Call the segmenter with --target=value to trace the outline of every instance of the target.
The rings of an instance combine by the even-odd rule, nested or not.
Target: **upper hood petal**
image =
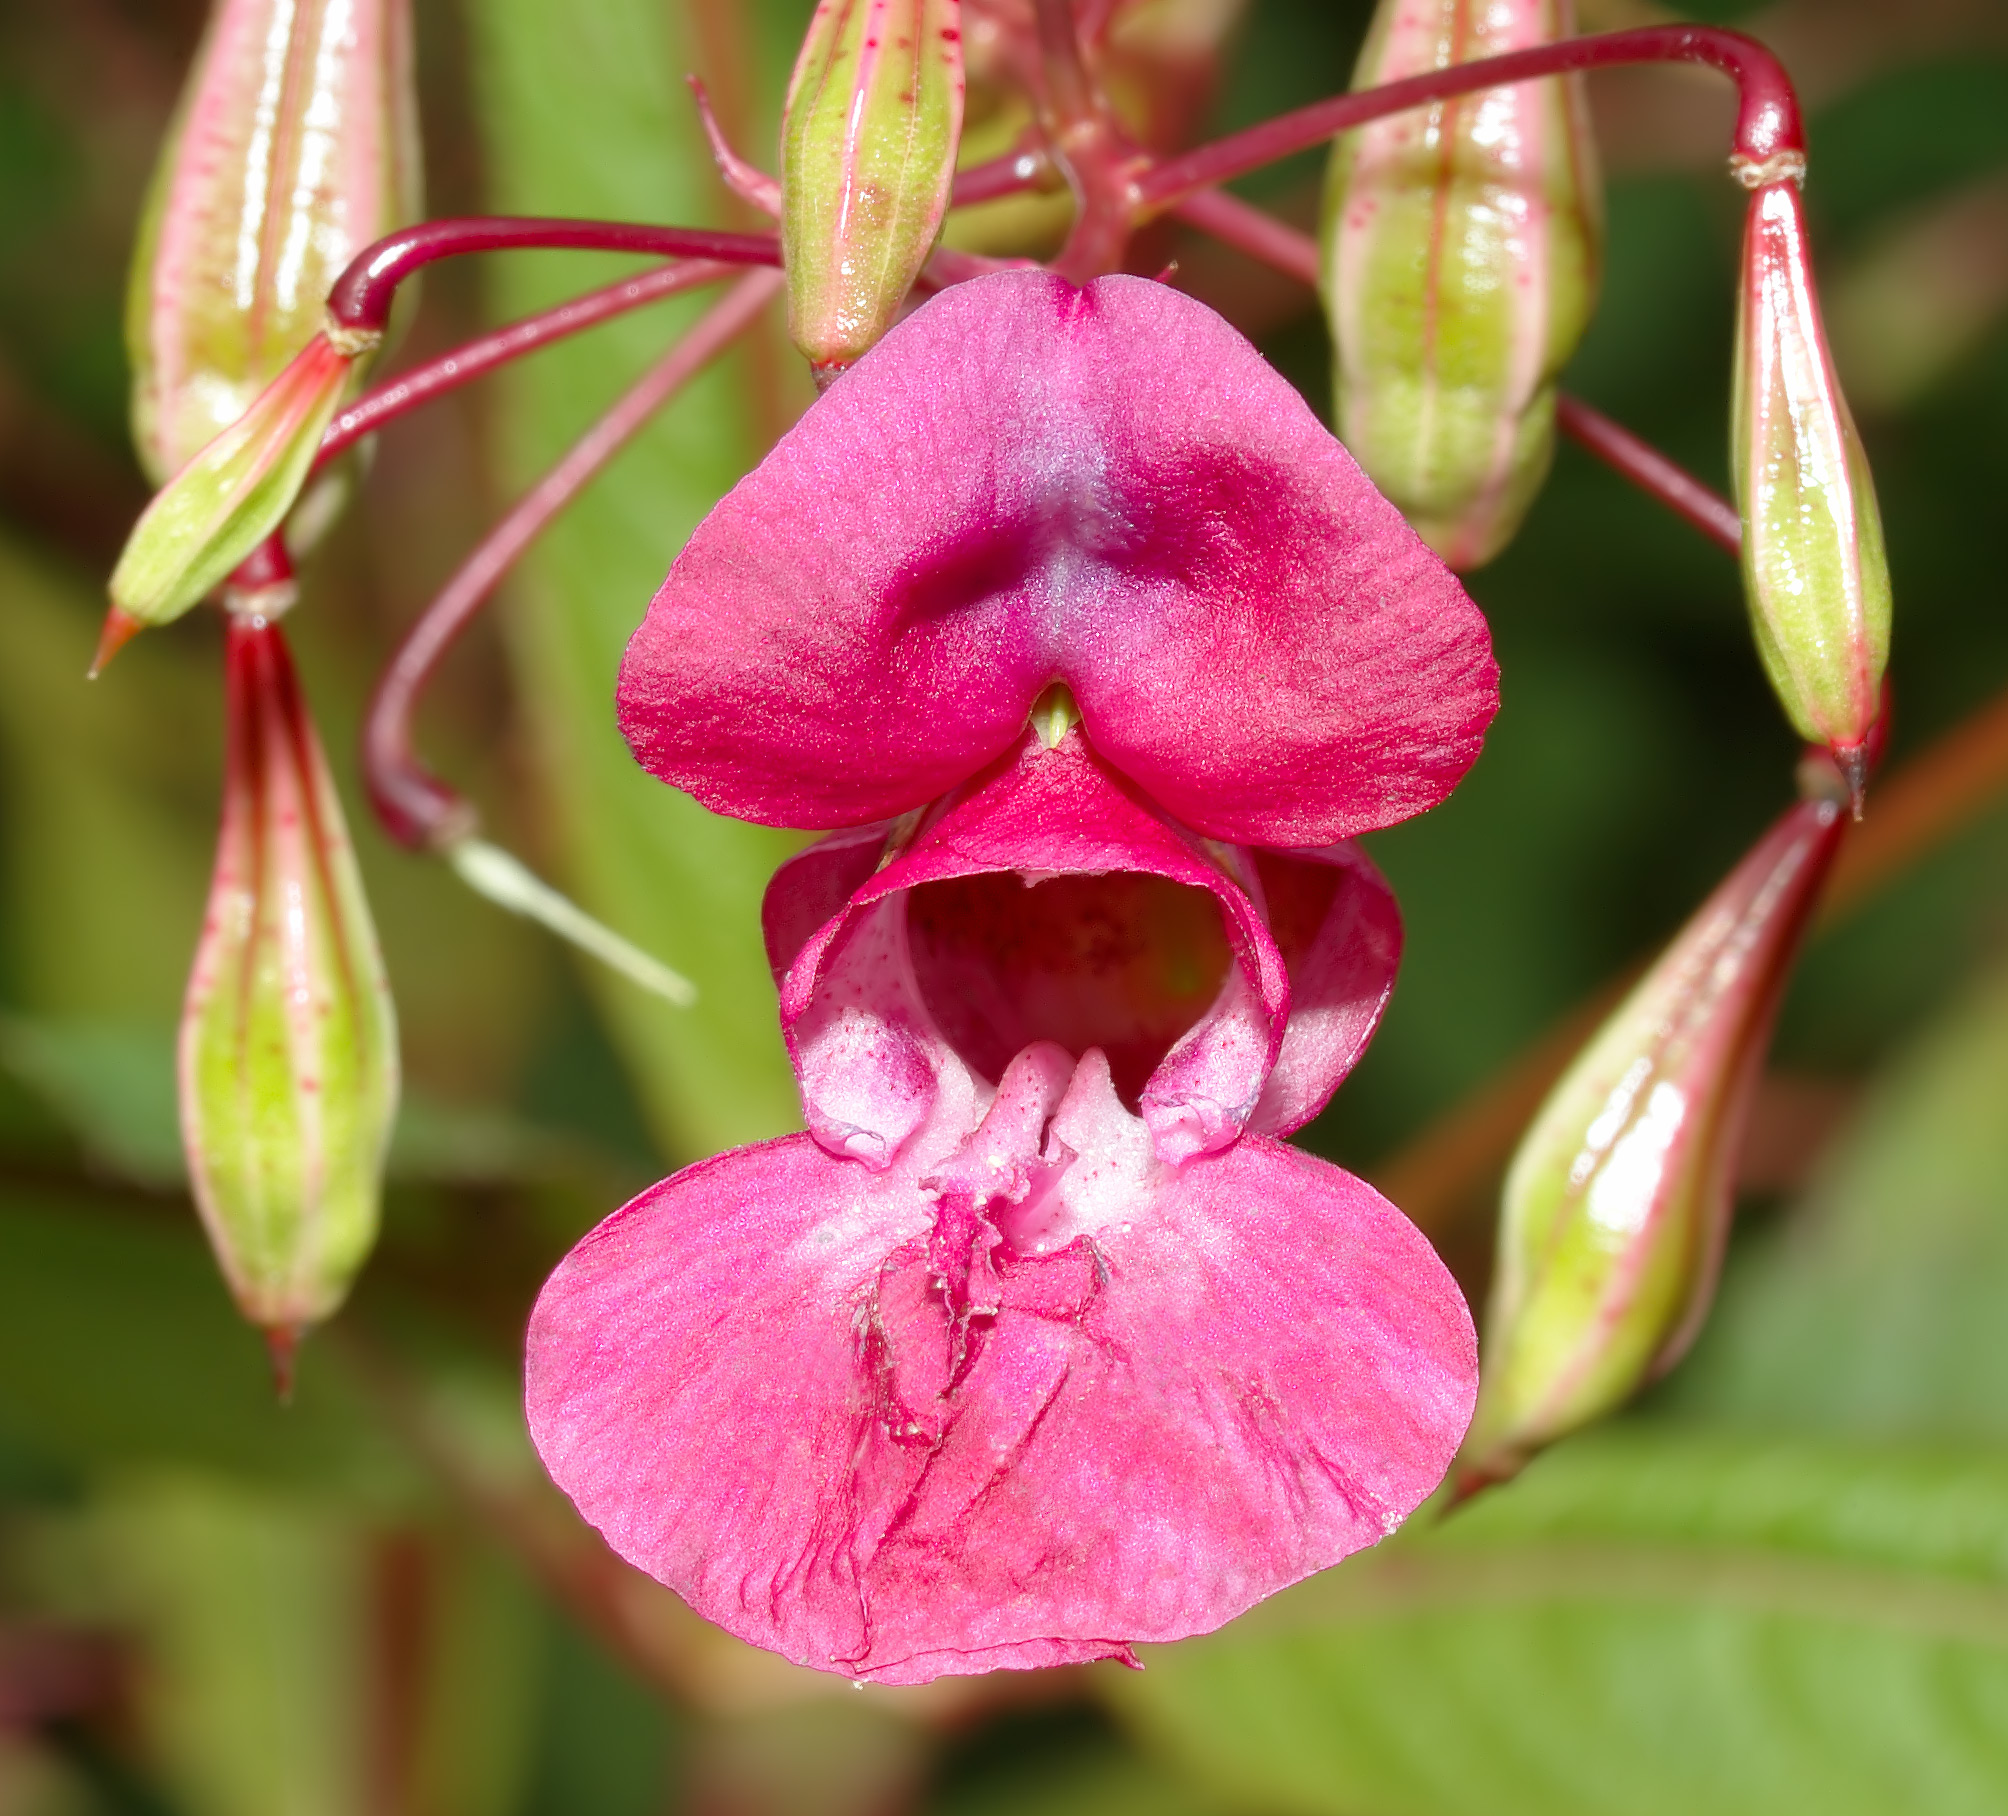
[[[1220,316],[1160,283],[1116,275],[1079,290],[1051,274],[1008,271],[953,287],[913,314],[841,379],[697,528],[629,646],[618,691],[621,727],[644,765],[721,812],[785,825],[844,826],[919,808],[1013,746],[1041,689],[1065,680],[1099,751],[1183,821],[1220,839],[1317,845],[1400,820],[1442,800],[1474,758],[1498,697],[1488,634],[1476,607],[1282,378]]]

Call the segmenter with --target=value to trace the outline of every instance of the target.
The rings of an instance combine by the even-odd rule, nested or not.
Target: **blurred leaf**
[[[1697,1354],[1669,1386],[1668,1405],[1676,1411],[1801,1430],[1923,1437],[2008,1439],[2008,1102],[2008,969],[1957,995],[1951,1010],[1881,1077],[1846,1143],[1831,1155],[1802,1212],[1740,1257]]]
[[[1882,71],[1834,104],[1820,109],[1809,124],[1810,159],[1819,177],[1807,190],[1818,225],[1850,232],[1886,209],[1931,196],[2008,162],[2008,58],[1995,46],[1973,45],[1955,57],[1943,57]]]
[[[2008,305],[2008,175],[1996,174],[1924,207],[1909,209],[1842,268],[1828,295],[1836,361],[1849,397],[1858,409],[1899,411],[1955,372],[1996,327]]]
[[[177,1013],[207,886],[220,746],[220,670],[210,638],[198,634],[145,640],[96,684],[83,680],[101,606],[71,579],[27,557],[0,537],[0,619],[5,623],[6,659],[0,662],[0,784],[5,790],[6,943],[12,998],[25,1008],[58,1014],[171,1019]]]
[[[189,1816],[349,1816],[366,1811],[371,1761],[365,1744],[369,1590],[364,1561],[345,1526],[329,1516],[189,1479],[128,1492],[105,1507],[95,1550],[119,1597],[138,1612],[147,1665],[141,1695],[153,1755]]]
[[[521,1816],[658,1816],[665,1810],[677,1725],[661,1703],[572,1626],[553,1616],[550,1622],[550,1660],[543,1723],[529,1797]]]
[[[178,1120],[174,1029],[166,1026],[83,1019],[0,1015],[0,1065],[35,1092],[107,1171],[151,1189],[179,1188],[186,1180]],[[603,1184],[619,1163],[574,1133],[544,1129],[502,1109],[445,1104],[408,1092],[400,1106],[388,1158],[389,1175],[398,1180],[466,1184],[569,1180]]]
[[[921,1806],[925,1816],[1013,1816],[1036,1811],[1041,1816],[1209,1816],[1241,1805],[1214,1800],[1186,1774],[1139,1755],[1108,1729],[1105,1720],[1083,1721],[1089,1710],[1065,1706],[1057,1711],[1004,1716],[991,1722],[947,1761],[939,1784]]]
[[[187,1816],[513,1816],[524,1791],[540,1644],[535,1608],[521,1582],[479,1547],[405,1526],[379,1526],[347,1510],[180,1472],[125,1479],[80,1516],[44,1523],[25,1566],[45,1605],[134,1633],[141,1658],[138,1699],[150,1760]]]
[[[177,1113],[173,1029],[105,1021],[0,1016],[0,1063],[31,1088],[80,1139],[95,1159],[117,1174],[152,1188],[171,1188],[186,1179]]]
[[[718,819],[640,772],[614,728],[612,697],[620,653],[680,544],[711,504],[756,459],[757,378],[743,353],[706,373],[616,462],[541,543],[518,577],[511,630],[517,675],[537,739],[554,837],[570,886],[596,915],[697,982],[700,1003],[678,1011],[594,970],[587,977],[639,1079],[659,1141],[679,1160],[795,1126],[798,1116],[759,936],[758,901],[768,875],[792,842],[777,832]],[[585,9],[554,0],[483,0],[470,11],[478,100],[486,125],[491,206],[499,211],[704,222],[722,197],[679,76],[703,62],[688,30],[694,9],[653,0],[608,0]],[[506,388],[502,424],[511,491],[521,490],[663,350],[700,303],[649,311],[525,363]],[[509,317],[546,306],[619,270],[599,260],[519,257],[495,261],[493,295]],[[758,9],[730,8],[729,17],[752,24]]]
[[[262,1342],[233,1310],[191,1213],[141,1215],[76,1192],[57,1197],[10,1189],[0,1196],[0,1437],[84,1473],[145,1463],[187,1463],[325,1487],[367,1503],[401,1505],[424,1501],[427,1491],[324,1349],[308,1347],[294,1404],[278,1406]]]
[[[1997,1811],[2008,1792],[2008,1458],[1957,1451],[1939,1455],[1694,1433],[1630,1431],[1570,1444],[1426,1536],[1398,1540],[1278,1597],[1219,1636],[1147,1652],[1144,1673],[1097,1679],[1120,1711],[1247,1808],[1375,1816],[1739,1816],[1882,1816]]]

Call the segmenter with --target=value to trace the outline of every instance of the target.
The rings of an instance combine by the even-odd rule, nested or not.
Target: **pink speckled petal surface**
[[[1098,1054],[1083,1059],[1041,1132],[1069,1061],[1037,1048],[1015,1065],[978,1139],[918,1141],[882,1172],[833,1157],[804,1135],[728,1153],[657,1186],[603,1223],[560,1266],[539,1298],[529,1334],[528,1419],[546,1468],[614,1547],[727,1630],[806,1665],[889,1682],[1107,1657],[1214,1627],[1276,1590],[1379,1539],[1431,1492],[1456,1451],[1476,1389],[1475,1337],[1459,1292],[1421,1234],[1359,1179],[1262,1137],[1170,1167],[1113,1092]]]
[[[1036,696],[1056,679],[1070,685],[1096,749],[1176,816],[1211,837],[1312,846],[1398,821],[1442,800],[1474,759],[1498,698],[1488,633],[1475,606],[1282,377],[1215,313],[1160,283],[1116,275],[1080,290],[1046,273],[1008,271],[952,287],[915,312],[837,383],[698,527],[628,647],[618,693],[621,728],[646,767],[721,812],[782,825],[846,826],[919,808],[1014,746]]]

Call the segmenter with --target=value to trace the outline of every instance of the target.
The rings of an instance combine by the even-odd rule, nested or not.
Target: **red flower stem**
[[[777,237],[639,223],[605,222],[539,217],[477,216],[434,219],[389,235],[358,253],[332,287],[327,308],[332,321],[344,329],[382,332],[398,286],[415,272],[442,259],[498,250],[545,249],[626,252],[664,258],[699,259],[734,265],[780,265]]]
[[[1174,204],[1171,211],[1178,219],[1215,239],[1315,289],[1321,280],[1318,244],[1312,237],[1224,191],[1204,188]]]
[[[523,319],[395,376],[341,411],[330,424],[316,458],[316,471],[381,426],[527,353],[646,304],[728,277],[741,267],[704,259],[670,264],[579,297],[543,313]]]
[[[1741,520],[1734,505],[1633,433],[1582,401],[1563,393],[1556,406],[1559,429],[1734,555],[1741,552]],[[1315,287],[1319,279],[1318,249],[1314,239],[1223,191],[1204,189],[1174,205],[1172,211],[1179,219],[1259,261]]]
[[[1742,538],[1740,513],[1728,500],[1627,429],[1579,399],[1563,393],[1558,399],[1556,420],[1561,431],[1648,494],[1671,509],[1734,556],[1740,555]]]
[[[1159,164],[1136,180],[1132,198],[1139,213],[1156,213],[1194,193],[1321,144],[1340,133],[1379,118],[1482,89],[1577,71],[1663,61],[1697,62],[1724,73],[1739,85],[1741,102],[1734,143],[1739,156],[1760,161],[1785,153],[1804,153],[1805,143],[1797,96],[1781,64],[1765,46],[1738,32],[1700,26],[1680,25],[1629,30],[1572,39],[1429,72],[1413,78],[1316,103]]]
[[[1052,172],[1051,162],[1043,147],[1029,145],[1004,156],[972,167],[956,175],[950,206],[965,206],[990,201],[1038,187]]]
[[[450,838],[470,825],[472,811],[462,797],[424,769],[414,757],[412,729],[419,698],[443,658],[513,564],[561,511],[676,392],[753,323],[783,282],[778,271],[744,275],[681,340],[620,399],[510,511],[463,563],[407,634],[377,684],[363,730],[363,767],[366,786],[377,815],[391,835],[415,850]]]

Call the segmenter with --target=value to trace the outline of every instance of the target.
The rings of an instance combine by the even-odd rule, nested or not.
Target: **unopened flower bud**
[[[1707,1313],[1732,1208],[1733,1170],[1775,1014],[1812,906],[1846,829],[1845,786],[1824,757],[1813,774],[1817,792],[1785,813],[1710,897],[1570,1067],[1525,1135],[1506,1179],[1495,1284],[1485,1333],[1480,1401],[1460,1473],[1466,1489],[1512,1475],[1534,1451],[1613,1410],[1682,1355]]]
[[[1814,291],[1796,161],[1780,174],[1754,167],[1738,173],[1755,182],[1745,233],[1732,410],[1732,469],[1743,518],[1742,567],[1759,655],[1790,721],[1808,740],[1828,746],[1857,782],[1863,743],[1877,718],[1890,637],[1891,592],[1879,512],[1865,455],[1837,378]]]
[[[799,55],[787,97],[782,155],[782,242],[788,281],[791,336],[823,384],[859,357],[888,329],[937,237],[949,200],[962,121],[964,89],[959,0],[821,0]]]
[[[1491,559],[1510,541],[1553,459],[1555,382],[1588,322],[1601,274],[1602,208],[1594,149],[1579,78],[1531,82],[1442,101],[1362,127],[1336,141],[1327,180],[1322,242],[1323,291],[1336,347],[1336,399],[1340,439],[1446,563],[1465,570]],[[1354,78],[1364,88],[1552,41],[1573,31],[1570,0],[1382,0]]]
[[[411,79],[409,0],[217,0],[155,173],[136,247],[128,294],[127,335],[134,376],[133,424],[141,458],[157,484],[176,472],[239,417],[320,328],[327,291],[356,251],[417,216],[419,160]]]
[[[321,439],[348,386],[355,360],[374,346],[377,336],[332,328],[315,335],[244,412],[180,470],[154,498],[129,537],[110,582],[112,613],[105,630],[106,655],[136,629],[171,622],[201,600],[281,524],[312,467]]]
[[[340,1304],[377,1235],[381,1172],[399,1087],[395,1021],[377,940],[333,785],[280,629],[262,617],[233,612],[227,631],[227,748],[223,823],[207,912],[186,997],[178,1045],[182,1128],[194,1195],[224,1274],[243,1314],[273,1336],[276,1354]]]

